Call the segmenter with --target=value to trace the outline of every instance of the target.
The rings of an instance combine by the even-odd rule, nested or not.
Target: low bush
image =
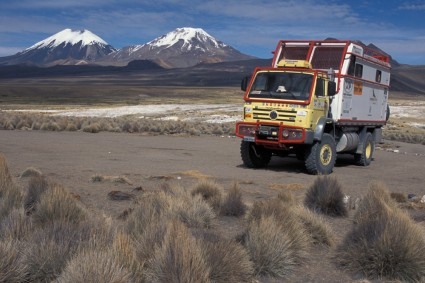
[[[49,188],[49,184],[46,178],[45,177],[40,175],[41,176],[35,176],[30,179],[28,184],[28,188],[26,194],[24,198],[24,208],[27,214],[30,214],[36,210],[36,206],[37,206],[40,200],[41,195]]]
[[[369,218],[363,218],[349,233],[338,250],[335,258],[339,266],[347,270],[363,274],[369,278],[376,279],[399,280],[409,282],[418,282],[425,279],[425,237],[422,228],[416,224],[403,212],[399,209],[388,209],[388,206],[370,206],[374,209],[380,207],[382,210],[373,217]]]
[[[0,282],[25,282],[27,275],[27,271],[21,261],[22,261],[20,250],[21,244],[15,240],[9,239],[4,241],[0,241]]]
[[[308,239],[302,226],[296,217],[288,217],[285,222],[278,220],[272,216],[263,216],[251,222],[244,237],[244,244],[254,264],[255,275],[263,275],[284,278],[290,274],[301,262],[305,255],[308,245]]]
[[[189,232],[187,228],[181,222],[174,220],[168,224],[166,234],[163,243],[155,249],[155,253],[151,259],[147,264],[146,273],[147,282],[210,282],[210,269],[204,257],[201,245]]]
[[[388,210],[392,210],[397,209],[397,204],[392,198],[390,194],[388,189],[384,183],[380,182],[374,182],[369,185],[368,192],[361,200],[357,210],[353,218],[354,223],[360,223],[365,220],[367,221],[376,217]]]
[[[44,225],[48,223],[52,223],[55,221],[61,221],[73,223],[78,223],[86,217],[86,213],[84,209],[79,204],[72,195],[59,185],[56,184],[41,194],[39,202],[35,211],[32,215],[32,218],[35,224],[40,225]]]
[[[210,269],[210,278],[212,282],[252,282],[252,279],[254,271],[253,264],[250,259],[246,249],[240,244],[235,241],[221,239],[217,241],[204,241],[202,245],[203,252],[208,266]]]
[[[238,217],[244,215],[246,211],[246,206],[243,202],[242,197],[242,193],[240,187],[237,183],[234,183],[233,185],[227,194],[222,204],[221,210],[221,214],[223,215],[230,216],[234,216]]]
[[[38,229],[31,235],[31,237],[25,241],[25,245],[22,250],[23,254],[23,263],[28,273],[27,281],[32,282],[49,282],[56,279],[59,274],[61,273],[68,261],[78,250],[80,243],[81,237],[76,225],[64,222],[55,222]]]
[[[333,237],[333,232],[330,227],[321,216],[304,207],[300,206],[294,209],[295,213],[300,220],[304,227],[306,231],[309,235],[313,244],[317,244],[327,246],[333,246],[335,242],[334,235]]]
[[[171,213],[177,217],[181,221],[189,227],[198,228],[211,228],[215,223],[216,215],[210,205],[205,201],[201,195],[197,194],[196,193],[193,197],[191,193],[186,191],[182,188],[176,188],[172,189],[176,192],[175,198],[171,198]]]
[[[20,175],[20,178],[30,177],[35,176],[41,176],[42,174],[42,172],[36,168],[33,167],[29,167],[23,171]]]
[[[318,176],[312,185],[307,191],[305,197],[304,203],[306,207],[316,212],[325,214],[331,216],[347,216],[348,212],[343,200],[344,196],[341,185],[336,178],[328,176]]]
[[[7,239],[22,240],[27,237],[33,229],[32,221],[31,221],[30,217],[26,216],[26,214],[23,208],[13,209],[0,223],[0,239]]]
[[[210,180],[207,180],[203,179],[205,180],[200,180],[195,186],[192,191],[192,196],[197,195],[197,194],[201,195],[206,202],[215,210],[213,211],[219,211],[221,206],[222,192],[220,187],[217,183]]]
[[[12,209],[20,207],[22,204],[22,194],[20,190],[13,181],[11,176],[7,165],[6,158],[0,152],[0,221],[9,214]]]
[[[110,250],[83,250],[70,260],[63,272],[57,280],[58,283],[80,283],[93,282],[116,283],[125,283],[130,282],[133,280],[131,272],[126,268],[119,264],[114,253]]]

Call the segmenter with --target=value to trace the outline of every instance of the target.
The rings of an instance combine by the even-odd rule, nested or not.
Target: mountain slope
[[[125,47],[118,51],[110,54],[100,61],[108,61],[125,63],[137,59],[145,59],[152,60],[165,67],[172,68],[179,68],[193,66],[200,63],[210,63],[251,59],[256,58],[251,56],[243,54],[232,47],[217,40],[203,30],[198,28],[179,28],[175,30],[142,45],[137,45]]]
[[[58,65],[73,65],[86,64],[94,61],[117,50],[114,48],[98,36],[87,30],[77,30],[65,29],[37,43],[21,52],[11,56],[0,58],[0,64],[7,65],[13,65],[20,64],[45,66]]]

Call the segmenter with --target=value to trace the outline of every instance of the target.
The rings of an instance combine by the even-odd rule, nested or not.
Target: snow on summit
[[[28,51],[34,49],[46,47],[51,48],[56,47],[64,43],[64,45],[70,44],[73,45],[77,44],[81,41],[81,47],[89,45],[99,44],[104,45],[108,45],[108,43],[98,36],[88,30],[77,30],[65,29],[39,42],[23,51]]]
[[[181,40],[184,42],[182,48],[191,49],[193,41],[196,40],[204,43],[208,43],[212,45],[217,48],[223,47],[227,46],[223,43],[218,41],[202,29],[200,28],[190,28],[187,27],[183,28],[179,28],[160,37],[146,44],[155,47],[167,47],[172,46],[177,43]]]

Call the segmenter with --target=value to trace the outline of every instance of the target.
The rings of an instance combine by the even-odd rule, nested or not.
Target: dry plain
[[[291,191],[301,204],[305,193],[317,177],[306,174],[302,163],[294,158],[273,158],[267,169],[255,170],[245,168],[242,164],[239,153],[240,140],[230,135],[173,136],[167,135],[147,135],[143,133],[118,133],[102,132],[94,134],[82,132],[17,130],[13,131],[1,130],[0,135],[0,151],[7,159],[9,168],[17,183],[24,189],[29,179],[17,177],[28,167],[34,167],[38,169],[51,180],[62,184],[70,191],[80,196],[82,204],[95,214],[103,214],[116,220],[123,211],[135,205],[132,201],[113,201],[107,198],[110,191],[117,190],[135,194],[140,198],[145,192],[158,190],[166,183],[172,186],[178,185],[189,190],[201,179],[206,178],[216,181],[227,192],[235,181],[241,186],[244,201],[249,207],[256,201],[274,198],[282,191]],[[357,167],[352,162],[352,156],[340,156],[332,175],[343,185],[343,192],[354,200],[365,195],[371,182],[376,181],[383,181],[392,192],[421,196],[425,194],[425,178],[424,173],[425,149],[424,145],[385,140],[377,146],[372,164],[368,167]],[[348,273],[338,269],[332,259],[334,248],[320,247],[312,248],[306,260],[285,282],[349,282],[363,279],[361,275]],[[228,238],[233,238],[242,232],[245,222],[245,218],[219,217],[216,231]],[[325,221],[330,225],[338,246],[351,228],[354,211],[350,211],[348,218],[325,217]],[[3,109],[40,109],[40,106],[50,109],[75,109],[75,103],[61,105],[59,101],[49,104],[10,100],[1,105]],[[410,121],[399,108],[395,117],[390,124],[404,132],[411,131],[422,136],[421,120],[418,116],[412,120],[420,127],[410,125]],[[125,176],[131,183],[91,182],[94,175],[111,176]],[[425,210],[408,210],[415,222],[425,229]],[[396,100],[398,106],[409,105],[417,102],[414,98]],[[160,102],[155,97],[145,94],[139,94],[139,99],[148,99],[144,103]],[[232,88],[232,95],[227,97],[227,103],[235,103],[240,93]],[[206,104],[220,100],[208,94]],[[277,280],[259,277],[260,282],[282,282]],[[214,89],[221,97],[225,97],[225,90]],[[98,101],[93,106],[101,108],[106,106]],[[164,99],[170,102],[179,101],[178,95],[170,100]],[[78,109],[87,109],[82,100]],[[190,96],[182,98],[182,102],[191,101]],[[133,191],[141,186],[143,190]]]

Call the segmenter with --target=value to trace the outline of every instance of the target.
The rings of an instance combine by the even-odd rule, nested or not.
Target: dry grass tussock
[[[22,256],[20,252],[21,243],[13,239],[9,239],[4,241],[0,241],[0,282],[25,282],[27,271],[24,265],[21,264],[22,260]]]
[[[300,265],[308,247],[308,240],[303,227],[296,217],[289,216],[284,219],[277,220],[274,216],[263,216],[252,221],[249,225],[243,240],[244,245],[248,251],[250,257],[254,264],[255,274],[277,277],[287,277],[296,267]]]
[[[209,180],[200,180],[194,187],[191,192],[192,196],[199,195],[215,210],[213,211],[219,212],[220,208],[221,208],[222,194],[222,189],[216,182]]]
[[[69,192],[65,190],[62,186],[56,184],[49,188],[40,195],[40,199],[35,210],[32,215],[34,223],[41,226],[56,221],[61,221],[73,223],[77,223],[85,219],[86,215],[86,211]]]
[[[248,252],[241,244],[233,240],[226,240],[222,239],[217,235],[213,241],[207,239],[201,238],[203,252],[207,262],[208,267],[210,267],[210,278],[212,282],[252,282],[252,278],[254,273],[253,263],[250,259]]]
[[[38,204],[41,196],[49,187],[50,186],[48,181],[45,177],[40,175],[41,176],[34,176],[29,180],[28,185],[27,191],[24,198],[24,206],[26,213],[26,214],[30,214],[35,211]]]
[[[231,187],[223,201],[221,209],[221,213],[222,215],[239,217],[244,215],[247,209],[247,208],[242,199],[242,192],[238,183],[234,183],[232,187]]]
[[[178,175],[182,175],[191,177],[196,179],[200,179],[200,180],[212,178],[210,175],[207,175],[197,170],[187,170],[185,171],[177,172],[174,174]]]
[[[310,187],[306,193],[304,202],[305,206],[312,210],[316,212],[325,214],[331,216],[347,216],[348,212],[346,207],[343,201],[344,195],[342,190],[342,186],[335,177],[325,176],[319,176]]]
[[[354,218],[355,224],[353,228],[346,237],[344,241],[337,251],[336,259],[338,263],[342,268],[355,272],[361,272],[366,276],[372,278],[382,278],[390,280],[398,280],[410,282],[417,282],[425,279],[425,237],[423,229],[418,224],[414,223],[406,213],[399,208],[392,198],[386,187],[383,183],[372,183],[367,194],[362,200],[358,210]]]
[[[257,221],[262,217],[274,217],[279,222],[284,224],[288,222],[288,218],[291,218],[298,223],[300,231],[304,231],[308,238],[303,237],[298,238],[302,242],[298,245],[303,246],[306,244],[302,241],[308,241],[309,244],[318,244],[326,246],[332,246],[334,243],[334,239],[332,231],[329,226],[321,216],[309,210],[304,207],[291,202],[287,202],[286,200],[291,198],[287,196],[284,202],[279,198],[255,202],[247,217],[248,222]],[[299,240],[296,238],[295,242]]]
[[[210,282],[210,269],[203,254],[202,246],[190,233],[186,227],[180,221],[173,221],[168,224],[166,234],[162,245],[156,247],[153,257],[147,264],[146,275],[148,282]]]
[[[53,116],[38,114],[26,114],[5,112],[0,111],[0,127],[9,130],[33,130],[56,131],[82,131],[90,133],[107,132],[145,133],[155,135],[187,135],[191,136],[206,135],[235,135],[235,123],[203,123],[187,121],[170,121],[131,117],[104,118],[90,117],[69,117]]]
[[[33,226],[31,218],[27,216],[23,208],[14,208],[0,223],[0,240],[9,239],[22,240],[28,237],[33,230]]]
[[[56,282],[61,283],[79,283],[94,282],[117,283],[125,283],[133,281],[132,274],[128,269],[122,266],[116,258],[116,256],[110,248],[106,250],[84,250],[79,253],[69,261],[64,270]]]
[[[15,185],[10,174],[7,164],[6,159],[3,154],[0,153],[0,222],[12,209],[20,207],[22,204],[22,194],[19,188]]]
[[[42,174],[42,172],[38,169],[34,167],[29,167],[23,171],[20,175],[20,178],[23,178],[35,176],[41,176]]]

